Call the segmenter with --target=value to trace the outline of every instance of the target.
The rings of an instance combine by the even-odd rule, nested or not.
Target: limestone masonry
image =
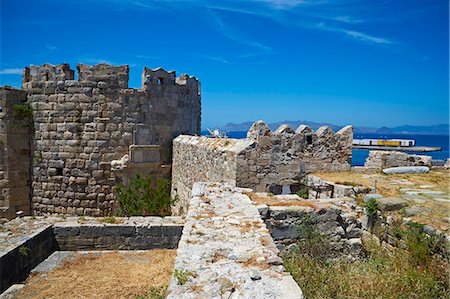
[[[396,151],[375,151],[371,150],[365,162],[364,167],[372,167],[381,169],[384,168],[406,166],[425,166],[432,167],[432,156],[409,154],[405,153]]]
[[[266,226],[260,217],[258,210],[249,198],[242,193],[246,190],[216,183],[196,183],[193,189],[184,229],[178,247],[174,273],[168,289],[168,298],[265,298],[269,299],[282,298],[302,299],[303,295],[301,290],[292,277],[287,273],[282,265],[282,260],[278,255],[278,250]],[[178,281],[176,273],[186,273],[188,280],[184,283]]]
[[[103,64],[91,66],[81,64],[77,66],[79,80],[74,80],[74,72],[68,64],[52,65],[46,64],[42,66],[33,66],[24,69],[22,90],[2,89],[2,103],[5,108],[15,101],[27,102],[31,105],[35,130],[25,140],[33,140],[32,208],[36,214],[49,213],[61,213],[96,216],[110,214],[114,204],[114,186],[137,172],[170,179],[171,149],[172,139],[181,134],[199,134],[201,113],[200,84],[196,78],[184,74],[177,78],[175,72],[162,69],[144,69],[141,89],[128,88],[129,67]],[[16,199],[3,187],[14,188],[8,180],[12,173],[15,161],[7,154],[18,145],[11,141],[2,141],[2,155],[0,172],[2,187],[0,206],[14,214],[19,208],[29,213],[21,203],[29,201],[28,194],[20,194],[20,199]],[[2,114],[2,136],[2,140],[9,140],[26,132],[12,129],[8,126],[9,116]],[[26,167],[17,164],[22,173],[21,180],[26,187],[27,178]],[[30,154],[23,148],[23,164]],[[19,204],[11,205],[11,198]]]
[[[271,132],[267,125],[263,121],[258,121],[250,128],[246,139],[221,139],[191,136],[180,136],[175,139],[173,145],[172,193],[180,198],[176,209],[178,213],[185,213],[187,209],[187,204],[193,184],[199,181],[210,181],[227,182],[234,186],[249,188],[259,191],[269,191],[275,193],[281,193],[283,188],[290,193],[297,186],[307,173],[318,171],[343,171],[350,170],[351,166],[353,131],[352,126],[346,126],[334,134],[330,127],[324,126],[313,132],[309,127],[302,125],[295,131],[287,125],[280,126],[275,132]]]
[[[22,211],[28,215],[31,211],[30,195],[31,193],[31,142],[30,135],[32,131],[31,117],[19,109],[27,99],[25,92],[7,88],[2,88],[0,91],[0,218],[5,217],[12,218],[16,216],[16,211]]]

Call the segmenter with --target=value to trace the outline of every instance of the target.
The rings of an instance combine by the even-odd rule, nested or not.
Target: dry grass
[[[265,204],[269,206],[299,206],[310,207],[317,210],[318,206],[317,205],[310,201],[304,200],[298,200],[280,199],[273,196],[258,194],[254,192],[246,192],[245,194],[256,204]]]
[[[433,170],[425,174],[399,174],[387,175],[379,173],[373,174],[367,174],[354,172],[316,173],[314,174],[328,181],[335,182],[346,182],[349,184],[360,185],[372,188],[375,186],[375,179],[377,182],[377,192],[386,197],[398,196],[400,193],[400,186],[394,181],[405,179],[415,184],[410,186],[406,185],[401,188],[415,188],[421,185],[431,185],[433,190],[442,191],[448,193],[449,191],[450,175],[450,170]]]
[[[369,254],[368,260],[360,260],[352,263],[340,261],[328,263],[309,255],[293,255],[285,259],[284,265],[301,287],[306,298],[415,298],[419,299],[428,298],[449,298],[450,293],[449,286],[449,280],[448,263],[442,259],[435,257],[431,258],[425,265],[417,265],[411,261],[410,255],[407,251],[394,248],[392,252],[373,242],[365,241],[365,248]]]
[[[374,187],[375,180],[377,180],[377,192],[386,197],[396,197],[401,196],[400,188],[420,190],[431,190],[444,192],[442,198],[448,198],[450,191],[450,170],[438,169],[440,170],[433,170],[425,174],[403,174],[387,175],[380,173],[368,174],[352,172],[330,173],[317,173],[316,175],[328,181],[336,182],[341,181],[351,182],[356,184],[360,184],[367,187]],[[450,206],[450,202],[438,201],[430,197],[427,199],[425,195],[426,201],[423,203],[410,202],[413,205],[427,208],[431,211],[421,213],[410,217],[413,221],[430,225],[442,231],[447,231],[450,229],[448,219]],[[405,180],[413,184],[399,184],[402,180]],[[420,188],[425,185],[430,186],[429,188]],[[358,200],[361,202],[361,198]]]
[[[50,272],[45,276],[37,275],[29,278],[23,290],[18,294],[17,298],[86,298],[134,298],[138,295],[146,293],[151,287],[163,287],[169,283],[173,270],[176,251],[155,249],[150,251],[123,254],[118,252],[107,253],[98,255],[90,254],[78,257],[74,260],[65,262],[64,264]]]

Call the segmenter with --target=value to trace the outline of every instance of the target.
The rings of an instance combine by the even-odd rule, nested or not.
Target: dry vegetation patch
[[[386,175],[381,173],[369,174],[354,172],[332,172],[328,173],[324,172],[314,174],[325,180],[333,182],[345,182],[352,185],[359,185],[372,188],[375,186],[375,181],[376,179],[377,192],[386,197],[397,196],[400,194],[400,187],[419,187],[423,185],[429,185],[433,190],[442,191],[447,193],[449,192],[450,172],[449,170],[439,169],[437,170],[433,170],[425,174],[398,174]],[[407,180],[415,184],[413,185],[402,186],[397,183],[400,180]]]
[[[405,250],[396,248],[388,249],[371,240],[365,240],[364,245],[368,254],[367,258],[353,262],[337,261],[332,262],[326,261],[312,254],[294,254],[285,258],[284,265],[301,287],[306,298],[415,298],[419,299],[428,298],[449,298],[450,294],[449,285],[450,274],[448,270],[448,261],[436,256],[426,259],[422,264],[417,264],[413,258],[411,253]]]
[[[314,203],[313,202],[306,200],[294,200],[290,199],[278,198],[277,196],[261,193],[250,192],[246,192],[245,195],[246,195],[256,204],[265,204],[269,206],[297,206],[310,207],[317,210],[318,206]]]
[[[44,276],[40,274],[29,277],[23,290],[15,298],[109,298],[135,298],[140,295],[146,294],[153,288],[163,288],[169,284],[173,269],[176,250],[156,249],[151,251],[139,252],[114,252],[102,254],[88,254],[79,256],[73,260],[67,261]]]
[[[314,174],[325,180],[333,182],[347,182],[373,188],[376,180],[377,192],[385,197],[403,197],[410,201],[410,206],[424,207],[425,211],[409,217],[414,221],[423,224],[427,224],[442,231],[449,231],[449,217],[450,202],[449,197],[450,189],[450,171],[443,169],[432,169],[429,173],[423,174],[398,174],[388,175],[380,173],[375,173],[369,174],[353,172],[319,173]],[[414,195],[404,197],[407,189],[412,190],[417,190],[418,196],[418,201],[411,200]],[[427,196],[426,191],[442,191],[442,195],[436,196]]]

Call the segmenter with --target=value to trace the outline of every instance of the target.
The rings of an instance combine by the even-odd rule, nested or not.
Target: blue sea
[[[368,138],[387,139],[392,139],[396,138],[405,139],[411,139],[416,140],[416,146],[422,146],[441,147],[443,151],[433,152],[420,153],[416,152],[407,152],[411,154],[428,155],[432,157],[432,159],[442,160],[446,160],[449,156],[449,144],[450,140],[448,135],[410,135],[394,134],[390,135],[368,134],[355,134],[353,138],[360,139]],[[352,157],[352,166],[362,166],[364,162],[368,155],[369,150],[364,150],[354,149]],[[239,131],[233,132],[227,132],[227,136],[231,138],[236,138],[238,139],[245,138],[247,132]],[[208,135],[208,132],[202,130],[202,135]]]

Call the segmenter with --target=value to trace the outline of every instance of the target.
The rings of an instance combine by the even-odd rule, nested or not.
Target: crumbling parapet
[[[407,166],[425,166],[432,167],[432,156],[421,155],[409,154],[403,152],[393,151],[375,151],[371,150],[365,162],[364,166],[367,167],[382,169],[385,168]]]
[[[244,150],[238,155],[238,168],[242,170],[238,172],[237,181],[239,186],[253,188],[258,191],[267,191],[268,185],[288,185],[298,183],[305,174],[316,171],[349,171],[351,166],[353,131],[352,126],[346,126],[334,134],[329,126],[324,126],[313,132],[308,126],[302,125],[296,130],[287,125],[282,125],[272,133],[264,122],[258,120],[249,130],[248,137],[257,141],[255,147]]]
[[[258,121],[253,124],[248,133],[246,139],[223,139],[189,136],[180,136],[174,140],[172,183],[172,195],[179,197],[177,212],[182,213],[187,210],[187,202],[190,197],[190,190],[195,182],[199,181],[210,180],[222,182],[226,181],[234,186],[250,188],[260,192],[272,191],[272,187],[277,186],[280,190],[284,186],[300,185],[302,179],[307,173],[317,171],[349,171],[351,166],[353,131],[350,125],[335,133],[328,127],[322,127],[314,133],[308,126],[301,126],[295,131],[287,125],[282,125],[273,133],[264,122]]]

